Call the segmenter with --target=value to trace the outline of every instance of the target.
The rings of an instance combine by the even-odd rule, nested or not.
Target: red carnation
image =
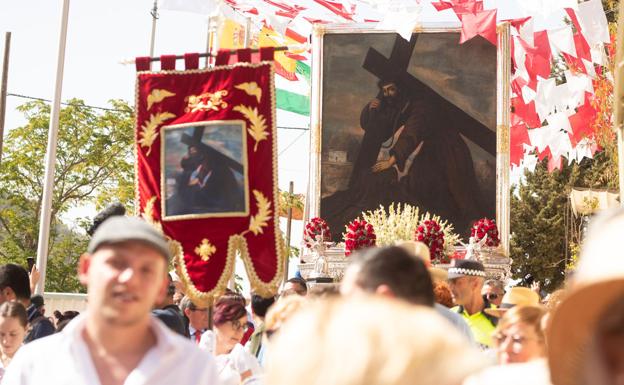
[[[347,231],[344,236],[345,244],[345,256],[349,256],[354,251],[367,247],[374,246],[376,242],[376,235],[373,226],[364,220],[354,219],[347,227]]]

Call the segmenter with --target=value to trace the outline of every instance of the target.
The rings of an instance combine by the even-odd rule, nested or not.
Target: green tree
[[[581,218],[574,218],[571,214],[568,202],[570,192],[573,187],[590,187],[594,188],[610,186],[611,181],[605,181],[603,171],[610,166],[610,158],[604,151],[595,155],[594,159],[585,159],[579,164],[565,165],[561,171],[555,170],[550,173],[547,169],[547,160],[538,163],[534,171],[525,170],[523,182],[519,186],[515,186],[511,195],[511,226],[510,253],[513,260],[512,270],[516,278],[520,278],[529,273],[542,283],[546,290],[551,291],[561,286],[565,276],[566,264],[572,262],[567,257],[576,254],[579,240],[570,238],[568,229],[573,226],[577,228],[582,225]]]
[[[87,237],[61,223],[61,216],[71,209],[94,203],[98,209],[113,200],[119,200],[130,210],[134,191],[132,146],[134,138],[133,110],[125,101],[111,100],[111,110],[102,113],[88,107],[80,100],[74,99],[61,111],[58,138],[58,145],[51,218],[51,234],[48,258],[46,290],[59,291],[76,291],[80,288],[75,275],[77,258],[85,249]],[[35,257],[37,248],[38,230],[44,178],[44,159],[47,143],[50,106],[37,100],[18,107],[28,121],[24,126],[11,129],[5,139],[4,155],[0,167],[0,261],[24,264],[27,257]]]

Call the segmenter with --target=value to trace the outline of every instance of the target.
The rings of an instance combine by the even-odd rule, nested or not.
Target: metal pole
[[[287,213],[288,213],[287,219],[286,240],[287,254],[285,259],[284,274],[284,283],[288,280],[289,269],[290,249],[291,229],[292,217],[292,205],[289,205]],[[289,198],[293,196],[294,190],[294,182],[290,180],[289,185]]]
[[[206,51],[207,57],[206,55],[205,68],[207,68],[210,66],[211,62],[211,55],[213,44],[212,26],[213,22],[213,18],[212,16],[208,18],[207,32]]]
[[[617,132],[618,148],[618,161],[619,189],[620,205],[624,207],[624,123],[623,125],[624,117],[624,48],[624,2],[620,2],[619,7],[619,11],[617,27],[616,50],[614,104],[614,128]]]
[[[0,163],[1,161],[3,146],[3,141],[5,121],[6,106],[7,86],[8,81],[9,59],[11,32],[6,32],[5,38],[4,53],[3,68],[2,73],[2,77],[0,89]]]
[[[51,112],[46,156],[45,163],[45,175],[42,202],[37,253],[37,268],[41,274],[40,279],[36,286],[35,292],[38,294],[43,294],[45,285],[47,259],[49,240],[54,177],[60,109],[66,42],[69,7],[69,0],[62,0],[61,26],[58,46],[57,67],[54,95]]]
[[[158,9],[157,0],[154,0],[153,8],[152,9],[150,13],[153,19],[152,24],[151,36],[150,47],[149,56],[152,57],[154,56],[155,37],[156,33],[156,25],[158,17]],[[150,65],[151,67],[151,63],[150,61]]]

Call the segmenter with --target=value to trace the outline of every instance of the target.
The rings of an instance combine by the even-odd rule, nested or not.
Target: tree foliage
[[[132,145],[134,136],[132,108],[119,99],[111,101],[112,110],[100,113],[86,106],[83,101],[74,99],[60,112],[57,154],[51,215],[51,234],[48,259],[46,291],[76,291],[79,287],[75,275],[77,258],[85,249],[87,240],[85,236],[63,224],[60,218],[70,210],[92,204],[99,208],[113,200],[119,200],[128,207],[132,206],[133,190],[133,166]],[[0,258],[3,263],[12,262],[23,264],[27,258],[36,256],[39,222],[44,180],[44,157],[46,152],[50,111],[50,106],[38,100],[18,107],[28,120],[24,126],[11,129],[5,139],[4,152],[0,166]]]

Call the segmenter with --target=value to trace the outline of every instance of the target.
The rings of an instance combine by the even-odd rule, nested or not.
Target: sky
[[[149,54],[152,19],[150,12],[153,6],[153,0],[108,0],[104,2],[85,0],[71,0],[70,5],[62,99],[81,98],[89,105],[106,107],[109,99],[120,98],[134,104],[135,72],[134,65],[122,65],[119,61]],[[4,32],[12,32],[8,88],[8,93],[51,99],[54,91],[62,0],[31,0],[4,2],[0,7],[0,46],[4,51]],[[205,17],[188,13],[169,11],[160,11],[156,31],[155,55],[206,51],[207,21]],[[289,180],[295,181],[295,191],[303,193],[307,187],[308,147],[309,143],[307,132],[282,129],[278,131],[279,174],[280,188],[287,189]],[[7,99],[6,129],[24,124],[24,117],[14,109],[28,100],[10,95]],[[307,127],[307,119],[297,115],[279,112],[277,121],[279,126],[296,127]]]
[[[70,5],[62,96],[63,101],[73,98],[83,99],[87,105],[106,107],[109,99],[123,99],[134,105],[135,75],[134,65],[122,65],[119,61],[149,54],[152,20],[150,12],[153,6],[153,0],[109,0],[105,1],[71,0]],[[47,99],[52,99],[54,90],[62,4],[63,0],[29,0],[25,1],[3,1],[0,5],[0,47],[4,53],[5,32],[12,32],[9,68],[8,93]],[[188,52],[202,52],[206,51],[207,21],[205,17],[188,13],[169,11],[160,11],[156,29],[155,55],[168,54],[182,54]],[[308,152],[309,140],[307,131],[279,129],[278,134],[278,164],[280,189],[287,190],[289,181],[294,181],[295,192],[304,193],[307,187]],[[13,96],[8,96],[5,130],[24,125],[25,119],[15,108],[29,100]],[[292,127],[307,127],[307,119],[287,113],[278,113],[278,125]],[[95,215],[94,209],[88,207],[72,211],[66,219],[71,221],[78,217]],[[301,224],[294,224],[293,229],[293,239],[302,233]]]

